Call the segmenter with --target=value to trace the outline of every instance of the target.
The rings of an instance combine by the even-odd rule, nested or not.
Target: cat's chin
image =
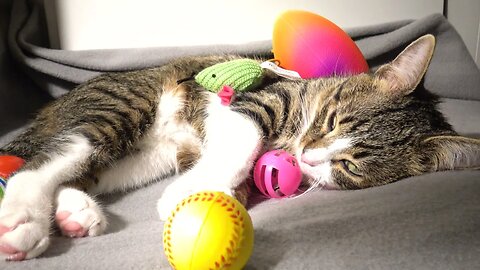
[[[341,190],[341,189],[338,185],[330,183],[327,183],[321,180],[316,180],[307,175],[304,174],[301,186],[299,190],[303,191],[307,191],[307,190],[311,191],[322,190]]]
[[[326,183],[322,186],[322,184],[319,188],[319,189],[326,190],[340,190],[342,189],[338,186],[334,184],[330,184]]]

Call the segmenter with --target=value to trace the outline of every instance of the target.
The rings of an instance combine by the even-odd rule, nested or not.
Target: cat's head
[[[436,108],[437,99],[422,87],[420,83],[427,69],[434,50],[435,40],[433,36],[426,35],[413,42],[392,62],[382,66],[374,73],[349,77],[312,80],[304,97],[308,102],[304,109],[305,127],[297,141],[298,149],[296,154],[304,173],[312,184],[337,189],[356,189],[386,184],[407,177],[433,171],[465,168],[480,167],[480,140],[458,136]]]

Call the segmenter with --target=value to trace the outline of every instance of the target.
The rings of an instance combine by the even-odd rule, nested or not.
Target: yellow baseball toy
[[[250,256],[253,248],[253,227],[251,219],[246,210],[237,200],[221,192],[201,192],[192,195],[180,202],[165,223],[163,237],[164,250],[171,266],[176,270],[227,269],[237,270],[243,268]]]

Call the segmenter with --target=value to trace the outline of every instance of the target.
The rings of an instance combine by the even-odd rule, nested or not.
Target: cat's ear
[[[431,156],[427,157],[431,162],[433,166],[432,171],[450,170],[459,169],[480,169],[480,140],[461,136],[452,136],[433,136],[426,139],[422,142],[422,148]]]
[[[391,62],[380,67],[375,73],[376,78],[381,90],[387,94],[396,97],[410,94],[418,85],[425,73],[432,57],[435,45],[435,40],[434,36],[429,34],[421,37],[412,43],[406,48]]]

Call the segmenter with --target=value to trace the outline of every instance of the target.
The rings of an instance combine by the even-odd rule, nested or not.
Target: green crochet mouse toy
[[[263,76],[263,69],[257,61],[249,59],[237,59],[232,61],[216,64],[204,69],[195,76],[195,81],[209,91],[217,93],[221,90],[223,86],[229,86],[236,91],[243,91],[251,89],[258,85],[260,83]]]

